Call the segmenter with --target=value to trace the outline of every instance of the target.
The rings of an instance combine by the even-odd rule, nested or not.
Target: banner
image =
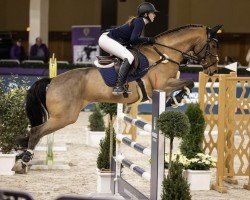
[[[93,62],[99,54],[100,50],[98,44],[98,40],[100,36],[101,32],[101,26],[99,25],[82,25],[80,26],[72,26],[72,40],[73,58],[73,62],[77,64],[78,63],[93,63]]]

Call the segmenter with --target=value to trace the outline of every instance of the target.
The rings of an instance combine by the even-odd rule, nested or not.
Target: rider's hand
[[[155,38],[153,37],[148,37],[148,44],[155,44]]]

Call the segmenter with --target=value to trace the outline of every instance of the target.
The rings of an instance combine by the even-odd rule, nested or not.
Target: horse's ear
[[[211,31],[214,35],[215,34],[221,29],[223,25],[218,25],[214,27],[211,29]]]
[[[207,33],[209,38],[216,38],[216,35],[217,33],[223,25],[218,25],[212,28],[207,27]]]

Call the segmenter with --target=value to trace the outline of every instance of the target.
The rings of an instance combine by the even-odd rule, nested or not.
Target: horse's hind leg
[[[64,118],[58,118],[52,117],[48,119],[48,121],[41,125],[32,128],[31,131],[29,138],[28,149],[24,154],[22,158],[23,159],[18,162],[16,162],[16,163],[12,170],[17,172],[18,173],[25,173],[27,165],[29,163],[33,156],[33,151],[35,147],[41,138],[46,135],[56,131],[76,121],[77,117],[74,118],[74,120],[70,120],[70,122],[66,117]]]
[[[75,122],[77,118],[73,121],[70,121],[65,118],[56,118],[52,117],[48,119],[48,121],[41,125],[36,127],[34,127],[34,129],[30,135],[28,146],[28,150],[29,149],[33,150],[41,138],[44,136],[54,132],[66,126]]]

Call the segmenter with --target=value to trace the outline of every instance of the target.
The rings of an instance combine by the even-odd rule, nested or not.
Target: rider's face
[[[156,14],[154,12],[150,12],[149,14],[148,12],[148,16],[151,21],[152,22],[153,22],[155,17],[156,17]]]

